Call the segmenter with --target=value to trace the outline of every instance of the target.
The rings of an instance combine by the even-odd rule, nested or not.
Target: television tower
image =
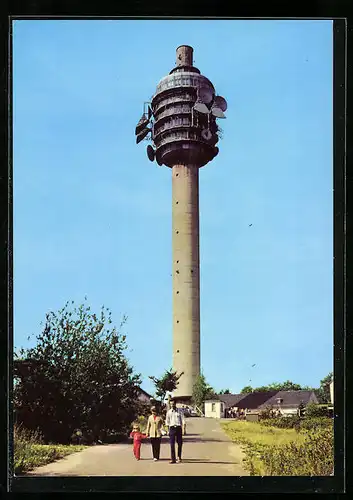
[[[200,283],[199,260],[199,168],[211,161],[219,152],[217,145],[219,128],[215,118],[225,118],[224,112],[228,108],[224,97],[217,96],[213,85],[193,64],[193,48],[184,44],[176,49],[176,66],[159,83],[151,101],[144,104],[144,112],[136,128],[136,143],[140,142],[144,139],[152,141],[152,145],[147,146],[147,157],[161,166],[166,165],[172,169],[172,209],[173,303],[173,368],[178,374],[183,372],[173,396],[180,401],[189,402],[191,397],[195,380],[200,373]]]

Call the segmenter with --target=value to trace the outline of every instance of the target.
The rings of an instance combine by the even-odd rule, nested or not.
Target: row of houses
[[[310,390],[288,391],[274,391],[256,392],[241,394],[221,394],[215,399],[205,401],[204,408],[205,417],[220,418],[224,418],[230,408],[246,411],[247,415],[254,413],[255,414],[269,407],[280,410],[282,415],[296,415],[300,404],[306,405],[312,403],[318,404],[318,400],[315,392]]]
[[[243,394],[219,394],[216,399],[206,400],[204,404],[204,413],[205,417],[220,418],[224,418],[227,412],[231,407],[239,410],[246,410],[247,415],[261,411],[269,407],[276,409],[280,409],[282,415],[291,415],[296,414],[300,404],[318,403],[317,397],[314,391],[307,390],[291,391],[278,391],[259,392],[255,392]],[[138,399],[142,402],[149,404],[152,396],[140,388]]]
[[[310,390],[300,390],[296,391],[277,391],[255,392],[243,394],[219,394],[216,399],[204,401],[204,413],[205,417],[220,418],[224,418],[227,412],[231,407],[240,410],[246,410],[246,415],[255,414],[269,407],[280,410],[282,415],[296,415],[300,404],[307,405],[311,403],[318,404],[319,402],[314,391]],[[140,388],[138,399],[142,402],[149,404],[152,396]],[[334,385],[332,380],[330,384],[330,392],[331,406],[333,405],[334,397]]]

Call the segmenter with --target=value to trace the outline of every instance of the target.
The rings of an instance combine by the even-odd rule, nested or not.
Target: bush
[[[311,403],[307,405],[305,412],[305,417],[309,418],[314,417],[330,417],[331,415],[331,410],[329,410],[328,405],[320,405],[312,403]]]
[[[13,433],[14,443],[18,444],[22,443],[31,444],[43,444],[43,438],[42,434],[39,429],[32,431],[27,429],[22,425],[16,425],[15,423]]]
[[[273,409],[273,407],[266,407],[265,409],[259,412],[259,420],[266,420],[275,418],[275,412]]]
[[[267,427],[276,427],[284,429],[291,429],[293,428],[299,431],[302,430],[317,430],[323,428],[332,427],[333,423],[332,419],[325,417],[318,417],[308,418],[306,415],[304,419],[297,416],[290,416],[292,417],[272,418],[260,421],[260,425]]]
[[[287,417],[282,417],[270,418],[261,420],[260,424],[263,426],[269,427],[271,426],[280,428],[285,429],[292,429],[298,427],[300,424],[301,419],[297,416],[289,416]]]
[[[274,445],[263,450],[261,454],[261,458],[265,465],[266,470],[269,475],[280,476],[327,476],[332,473],[334,466],[334,454],[333,431],[327,428],[313,432],[303,431],[306,433],[304,443],[292,441],[291,443],[280,446]]]
[[[334,421],[330,418],[324,417],[316,417],[308,418],[307,416],[304,418],[294,416],[292,417],[272,418],[260,421],[260,425],[267,427],[277,427],[280,429],[295,429],[300,430],[305,429],[310,430],[314,430],[323,428],[332,427]]]
[[[142,415],[138,417],[136,422],[140,427],[141,431],[144,431],[147,426],[147,423],[148,417]]]
[[[302,420],[300,424],[300,429],[318,431],[316,430],[331,428],[333,431],[333,420],[329,418],[325,417],[319,417],[307,418],[307,417],[303,419]]]

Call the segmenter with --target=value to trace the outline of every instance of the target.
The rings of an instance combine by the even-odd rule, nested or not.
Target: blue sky
[[[86,294],[91,307],[98,310],[102,304],[110,308],[117,326],[125,313],[129,318],[125,328],[130,350],[128,356],[135,369],[143,375],[143,388],[153,390],[147,375],[158,375],[171,366],[172,344],[171,170],[148,161],[144,142],[136,146],[134,128],[143,110],[143,102],[151,98],[160,79],[175,66],[175,49],[183,43],[194,47],[194,63],[228,101],[227,119],[219,123],[225,132],[217,158],[200,171],[201,335],[201,362],[207,381],[217,389],[229,387],[235,393],[250,382],[256,386],[289,379],[297,383],[316,386],[333,367],[332,68],[332,21],[142,21],[108,20],[18,21],[14,23],[13,41],[14,149],[14,346],[30,346],[26,336],[40,333],[40,324],[49,310],[59,310],[68,299],[81,303]]]

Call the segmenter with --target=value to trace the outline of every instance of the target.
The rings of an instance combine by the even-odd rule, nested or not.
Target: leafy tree
[[[301,386],[288,380],[286,382],[280,383],[275,382],[265,386],[261,386],[256,388],[252,388],[251,386],[246,386],[242,389],[241,393],[256,392],[279,391],[284,390],[284,391],[295,390],[303,390],[305,389],[310,390],[310,388],[306,386],[304,387]]]
[[[99,314],[91,313],[89,305],[85,304],[75,307],[73,300],[57,312],[49,312],[46,316],[45,324],[42,333],[37,336],[37,345],[29,349],[22,349],[15,354],[14,367],[15,384],[14,391],[14,405],[16,422],[29,429],[39,428],[46,441],[59,442],[67,442],[75,429],[81,429],[88,439],[103,439],[113,433],[125,432],[138,411],[137,395],[141,381],[140,375],[134,373],[124,354],[127,347],[126,338],[112,325],[111,312],[103,306]],[[125,316],[120,324],[120,330],[127,320]]]
[[[230,394],[230,390],[227,388],[228,389],[221,390],[220,389],[219,394]]]
[[[171,393],[178,387],[179,380],[183,373],[177,374],[177,372],[170,369],[171,370],[166,370],[164,374],[159,378],[152,376],[148,376],[153,382],[155,386],[155,400],[162,410],[165,407],[164,403],[167,393]]]
[[[275,390],[274,389],[270,389],[270,386],[261,386],[257,388],[255,388],[254,387],[253,392],[266,392],[271,390]]]
[[[243,388],[240,393],[243,394],[250,393],[254,391],[254,389],[249,385],[244,387]]]
[[[287,391],[291,391],[300,390],[303,388],[298,384],[294,383],[291,381],[288,380],[282,383],[273,383],[268,386],[269,389],[267,390],[274,390],[281,391],[279,390]]]
[[[315,390],[317,396],[320,403],[324,404],[325,403],[330,403],[331,399],[330,398],[330,383],[332,379],[333,373],[334,372],[330,372],[329,374],[320,381],[320,386],[319,388]]]
[[[195,406],[201,408],[205,400],[210,399],[218,397],[217,396],[214,390],[206,381],[205,376],[201,373],[196,379],[193,388],[192,401]]]

